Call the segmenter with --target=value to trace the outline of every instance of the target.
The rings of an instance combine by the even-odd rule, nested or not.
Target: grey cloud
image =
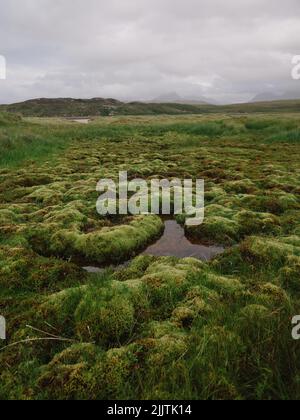
[[[300,89],[291,78],[291,57],[300,53],[300,4],[298,0],[202,0],[94,0],[11,0],[0,0],[0,55],[6,55],[8,66],[8,79],[0,82],[0,102],[4,103],[36,97],[74,96],[78,97],[111,96],[123,99],[148,99],[169,91],[175,91],[184,96],[204,95],[223,102],[244,101],[265,90],[278,91]]]

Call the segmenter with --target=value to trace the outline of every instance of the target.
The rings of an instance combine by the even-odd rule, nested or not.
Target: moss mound
[[[172,400],[209,399],[300,399],[298,343],[291,339],[291,318],[299,312],[300,205],[299,144],[294,138],[300,124],[295,117],[221,117],[178,117],[175,122],[163,116],[157,121],[144,118],[114,118],[96,120],[86,127],[57,120],[11,121],[9,115],[0,115],[0,309],[8,324],[8,347],[0,351],[1,376],[0,399],[107,399],[111,400],[146,399]],[[123,262],[135,256],[163,232],[163,223],[159,217],[98,216],[95,206],[98,197],[95,188],[100,178],[117,179],[118,171],[129,169],[129,179],[140,177],[148,179],[204,178],[206,183],[206,209],[204,225],[186,229],[191,238],[202,242],[229,246],[224,253],[208,263],[192,259],[160,258],[139,255],[126,267],[87,275],[78,265],[100,265]],[[186,214],[177,218],[184,225]]]

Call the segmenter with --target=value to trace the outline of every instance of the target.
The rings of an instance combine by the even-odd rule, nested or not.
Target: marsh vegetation
[[[300,346],[291,336],[291,318],[300,311],[300,185],[299,181],[300,123],[298,114],[243,116],[222,115],[174,117],[120,117],[98,118],[85,125],[54,119],[23,119],[14,115],[0,114],[0,313],[7,318],[8,330],[7,348],[0,350],[0,399],[291,399],[300,398]],[[209,261],[169,256],[138,255],[163,234],[164,224],[158,216],[137,216],[99,217],[95,207],[97,198],[96,185],[100,178],[116,178],[121,170],[128,170],[131,178],[204,178],[206,185],[206,214],[204,224],[186,229],[186,235],[193,241],[225,247],[226,251]],[[100,273],[87,273],[77,261],[82,261],[86,265],[119,264],[130,259],[132,263],[120,270],[108,269]],[[182,215],[176,219],[183,227],[185,219]]]

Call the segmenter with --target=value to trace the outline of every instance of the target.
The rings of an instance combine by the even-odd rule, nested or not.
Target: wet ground
[[[204,261],[208,261],[212,259],[216,256],[224,252],[224,248],[219,246],[208,246],[198,243],[192,243],[185,235],[184,228],[173,219],[165,221],[165,229],[163,235],[158,241],[147,248],[141,255],[150,255],[159,257],[164,256],[171,256],[181,258],[187,258],[192,257]],[[104,270],[103,268],[89,266],[83,268],[90,273],[98,273]],[[116,268],[122,268],[129,263],[124,263]]]
[[[143,252],[143,255],[164,256],[174,256],[180,258],[185,258],[192,257],[200,260],[207,261],[224,252],[224,248],[216,246],[207,246],[197,243],[192,243],[185,235],[184,228],[174,220],[167,220],[165,223],[165,230],[163,236],[154,244],[150,246],[147,250]]]
[[[90,119],[80,118],[76,119],[72,119],[72,121],[77,123],[84,124],[88,124],[90,121]]]

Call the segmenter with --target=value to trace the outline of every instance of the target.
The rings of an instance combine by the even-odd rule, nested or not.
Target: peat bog
[[[291,338],[291,318],[300,311],[300,185],[299,180],[300,127],[299,114],[223,115],[196,116],[118,117],[96,118],[88,124],[76,124],[60,119],[27,119],[3,113],[0,118],[0,313],[7,319],[8,347],[0,350],[0,399],[300,399],[300,370],[299,343]],[[186,228],[182,238],[185,216],[176,217],[177,222],[166,222],[166,233],[174,238],[169,247],[164,241],[164,223],[159,216],[120,216],[116,218],[100,217],[96,211],[96,183],[103,178],[116,179],[121,170],[129,170],[129,176],[150,180],[154,178],[203,178],[205,182],[205,220],[201,226]],[[75,261],[97,262],[97,266],[127,264],[117,270],[108,268],[98,273],[87,273]],[[199,243],[220,246],[203,250],[205,258],[198,259]],[[171,250],[172,256],[146,255],[152,243],[160,255]],[[188,253],[182,252],[181,245],[189,247]],[[55,336],[68,341],[48,339]]]

